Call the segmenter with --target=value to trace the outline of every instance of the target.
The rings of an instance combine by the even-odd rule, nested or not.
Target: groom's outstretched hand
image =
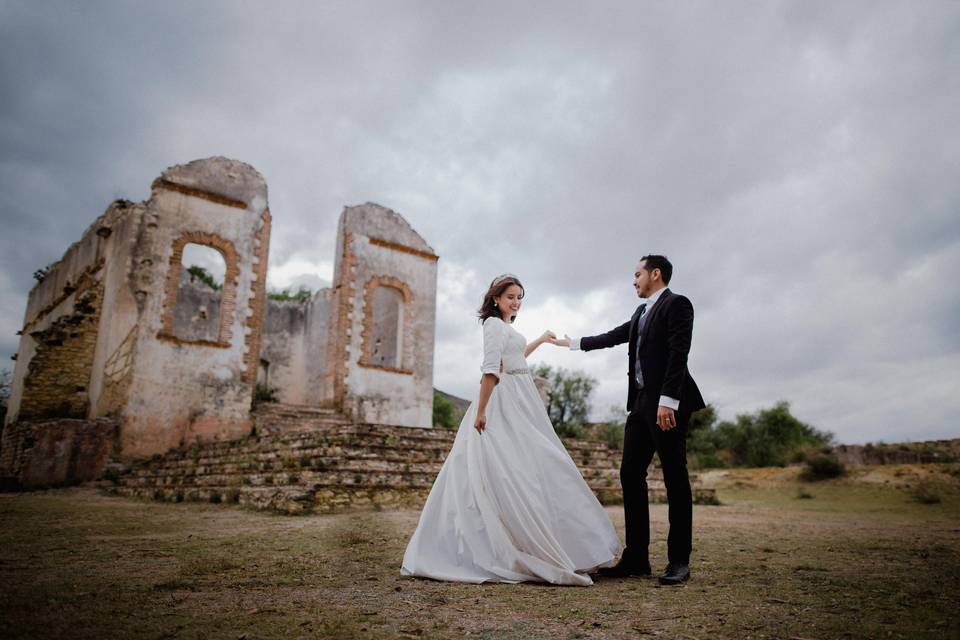
[[[667,407],[660,405],[662,406],[658,406],[657,419],[657,424],[662,431],[667,431],[676,427],[676,420],[675,411],[671,408]]]
[[[550,342],[552,344],[563,347],[569,347],[571,342],[571,338],[565,334],[564,338],[558,338],[554,337]]]

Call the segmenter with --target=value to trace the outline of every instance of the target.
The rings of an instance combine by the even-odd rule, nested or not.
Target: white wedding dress
[[[499,318],[488,318],[483,324],[484,356],[482,371],[500,377],[488,403],[486,428],[482,434],[475,430],[476,401],[469,407],[459,427],[453,446],[433,485],[403,559],[401,574],[470,583],[538,581],[562,585],[592,585],[588,571],[613,564],[621,546],[612,524],[553,429],[524,357],[525,338]]]

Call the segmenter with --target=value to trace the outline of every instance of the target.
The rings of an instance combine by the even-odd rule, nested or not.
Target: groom
[[[577,339],[566,338],[555,342],[575,350],[588,351],[627,343],[629,380],[626,423],[620,475],[624,502],[626,546],[617,566],[600,570],[601,575],[617,577],[652,575],[648,552],[650,534],[648,501],[647,470],[655,451],[660,458],[669,506],[668,566],[658,580],[665,585],[677,585],[689,579],[689,561],[692,545],[692,495],[686,464],[686,436],[690,415],[705,406],[701,393],[687,370],[687,358],[691,343],[694,313],[690,300],[667,289],[674,268],[664,255],[647,255],[640,259],[634,274],[634,286],[639,297],[647,300],[637,308],[629,321],[603,334]]]

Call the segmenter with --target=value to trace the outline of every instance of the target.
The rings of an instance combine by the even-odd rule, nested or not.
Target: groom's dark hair
[[[662,279],[665,285],[668,285],[672,276],[673,267],[666,256],[652,254],[641,257],[640,261],[645,263],[645,269],[651,272],[656,268],[660,269]]]

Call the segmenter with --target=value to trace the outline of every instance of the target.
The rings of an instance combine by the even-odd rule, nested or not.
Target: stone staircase
[[[114,494],[177,502],[186,500],[231,503],[292,514],[336,512],[356,508],[379,509],[422,505],[454,440],[454,431],[353,423],[332,410],[271,403],[259,404],[254,414],[255,434],[243,439],[194,445],[143,461],[112,475],[106,488]],[[610,449],[604,441],[567,441],[568,450],[591,488],[603,503],[616,503],[622,499],[618,478],[619,452]],[[650,501],[664,501],[665,495],[659,469],[650,469]],[[713,501],[712,490],[695,489],[695,500]]]

